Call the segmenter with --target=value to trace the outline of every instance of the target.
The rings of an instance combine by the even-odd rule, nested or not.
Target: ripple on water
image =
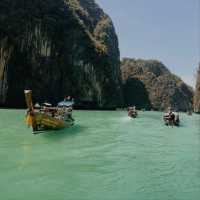
[[[124,199],[130,200],[135,199],[140,200],[166,200],[164,199],[196,200],[200,198],[200,118],[197,114],[190,117],[181,113],[181,127],[167,127],[163,125],[162,117],[162,113],[156,112],[139,112],[138,118],[134,119],[127,117],[127,113],[122,111],[112,112],[90,111],[75,111],[76,124],[72,128],[59,131],[45,132],[38,135],[31,134],[31,130],[24,125],[24,111],[16,110],[0,110],[0,157],[1,161],[0,170],[0,192],[2,199],[13,199],[13,194],[15,194],[14,200],[19,200],[46,199],[99,200],[103,199],[108,200]]]

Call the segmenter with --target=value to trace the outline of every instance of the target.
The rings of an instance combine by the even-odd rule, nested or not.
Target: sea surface
[[[162,117],[162,113],[156,112],[140,112],[138,119],[130,119],[125,111],[75,111],[74,116],[76,123],[74,127],[65,130],[45,132],[37,135],[32,135],[32,130],[27,127],[24,122],[24,118],[25,110],[0,110],[0,200],[200,200],[200,116],[196,115],[190,116],[180,113],[181,127],[167,127],[163,124]]]

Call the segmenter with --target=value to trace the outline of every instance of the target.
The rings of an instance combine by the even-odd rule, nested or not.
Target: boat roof
[[[33,106],[36,108],[40,108],[41,107],[39,103],[37,103]]]
[[[44,106],[48,106],[51,107],[53,105],[51,103],[45,102],[43,104]]]
[[[58,103],[58,106],[61,107],[69,107],[73,105],[75,103],[72,101],[62,101]]]

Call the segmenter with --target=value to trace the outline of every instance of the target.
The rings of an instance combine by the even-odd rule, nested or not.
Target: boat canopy
[[[39,103],[36,103],[34,106],[34,108],[40,108],[41,107]]]
[[[72,101],[62,101],[58,103],[58,107],[69,107],[73,105],[75,103]]]
[[[43,106],[50,107],[52,106],[52,104],[47,102],[45,102],[44,101]]]

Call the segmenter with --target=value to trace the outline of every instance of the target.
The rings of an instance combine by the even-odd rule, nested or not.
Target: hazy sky
[[[182,77],[184,81],[193,86],[195,85],[195,75],[196,69],[200,60],[200,0],[95,0],[112,19],[118,35],[121,58],[125,57],[151,59],[157,59],[161,61],[174,73]]]

